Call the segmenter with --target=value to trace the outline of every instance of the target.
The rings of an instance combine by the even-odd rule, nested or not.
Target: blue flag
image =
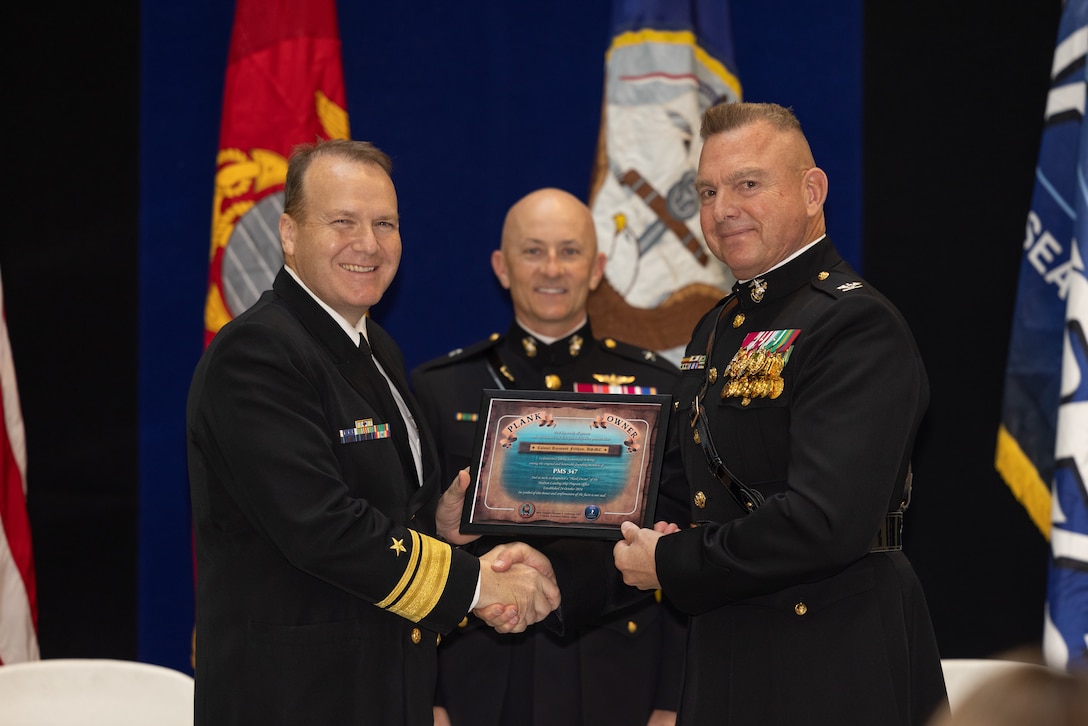
[[[1032,203],[1027,222],[1007,366],[1002,421],[998,436],[996,468],[1042,532],[1050,538],[1051,554],[1043,646],[1049,664],[1070,670],[1088,670],[1088,455],[1088,283],[1085,272],[1088,242],[1088,127],[1085,123],[1088,41],[1088,0],[1068,0],[1063,10],[1055,52]]]
[[[604,280],[588,299],[595,334],[615,337],[678,359],[697,320],[724,295],[734,281],[728,268],[708,252],[700,229],[694,179],[702,143],[699,133],[703,112],[714,103],[741,100],[741,87],[735,69],[729,6],[724,0],[613,0],[612,42],[607,52],[603,111],[595,175],[590,196],[601,251],[608,256]]]

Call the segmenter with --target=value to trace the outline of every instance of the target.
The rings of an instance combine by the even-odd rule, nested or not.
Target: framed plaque
[[[519,538],[534,535],[585,537],[619,540],[621,523],[628,520],[640,526],[652,526],[672,396],[492,390],[484,390],[470,473],[472,480],[466,496],[461,532],[514,535]]]

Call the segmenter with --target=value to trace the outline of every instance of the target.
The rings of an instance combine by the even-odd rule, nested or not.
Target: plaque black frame
[[[576,537],[619,540],[622,521],[631,521],[640,526],[652,526],[673,399],[667,394],[618,394],[484,389],[482,395],[470,469],[470,483],[463,508],[461,530],[465,534],[502,534],[522,538],[531,536]],[[575,463],[585,455],[640,457],[627,465],[627,475],[619,496],[604,500],[601,507],[591,500],[575,504],[512,494],[507,482],[499,483],[495,470],[496,458],[500,466],[516,441],[521,450],[527,445],[542,456],[570,456]],[[561,420],[566,434],[584,423],[584,431],[574,435],[586,437],[587,441],[521,441],[534,428],[556,428]],[[552,465],[553,472],[541,489],[570,487],[570,480],[562,480],[564,466]],[[628,437],[618,444],[597,441],[622,435]],[[604,507],[630,505],[630,509],[606,512]],[[574,477],[584,467],[571,464]],[[575,495],[557,493],[554,497],[568,499]]]

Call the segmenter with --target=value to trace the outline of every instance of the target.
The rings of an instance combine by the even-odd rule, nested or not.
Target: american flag
[[[0,384],[2,388],[0,424],[3,429],[0,436],[0,665],[40,659],[36,630],[37,617],[36,594],[30,529],[26,505],[26,458],[25,435],[4,309],[2,281],[0,281]]]

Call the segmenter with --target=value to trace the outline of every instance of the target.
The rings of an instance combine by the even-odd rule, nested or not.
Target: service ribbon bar
[[[707,355],[693,355],[682,358],[679,366],[679,370],[701,370],[705,368]]]
[[[578,393],[595,393],[618,394],[652,395],[657,393],[656,387],[649,387],[625,385],[613,385],[594,383],[574,383],[574,391]]]
[[[340,443],[350,443],[359,441],[390,438],[390,429],[389,424],[381,424],[375,425],[372,419],[364,419],[355,421],[355,428],[343,429],[339,431]]]

